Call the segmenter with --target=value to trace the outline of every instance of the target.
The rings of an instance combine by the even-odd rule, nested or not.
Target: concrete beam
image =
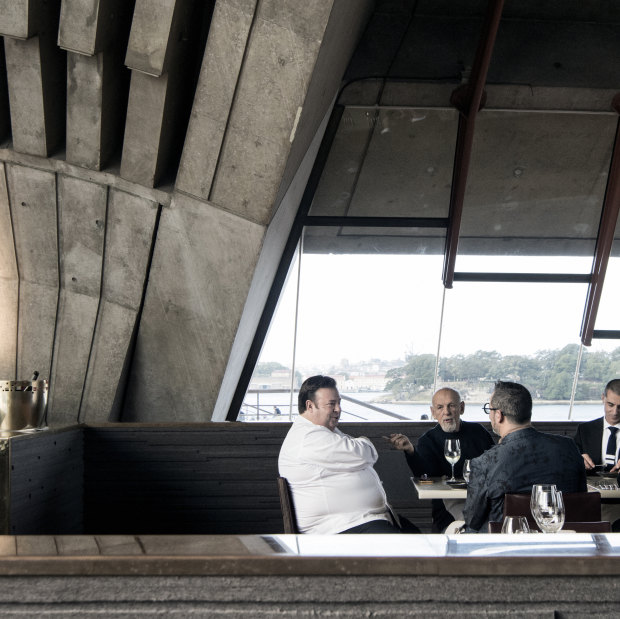
[[[169,71],[175,62],[180,42],[188,25],[188,21],[191,15],[192,3],[187,0],[137,0],[134,11],[125,60],[125,64],[130,68],[157,77]]]
[[[0,34],[6,36],[24,39],[24,40],[34,35],[38,29],[38,21],[36,18],[36,7],[40,4],[40,0],[0,0]]]
[[[73,53],[67,54],[67,120],[66,157],[67,161],[90,169],[99,170],[106,165],[121,142],[129,76],[128,72],[122,64],[118,53],[102,52],[90,57]]]
[[[222,0],[216,3],[212,19],[210,32],[207,42],[176,182],[176,189],[208,201],[210,191],[226,128],[256,6],[256,0]]]
[[[8,193],[4,164],[0,163],[0,317],[0,368],[0,380],[15,380],[15,375],[17,352],[18,298],[19,288],[18,274]]]
[[[175,194],[171,207],[162,212],[131,373],[122,421],[206,421],[210,419],[238,326],[264,235],[263,227],[188,197]]]
[[[223,208],[264,225],[268,224],[278,203],[295,173],[327,109],[332,101],[370,5],[366,2],[338,2],[309,3],[299,0],[288,3],[285,8],[274,0],[260,3],[252,29],[210,196],[211,201]],[[299,126],[305,133],[296,147],[292,149]],[[283,180],[288,159],[293,151],[294,156]],[[333,52],[349,49],[349,55],[339,56]],[[311,78],[315,86],[310,88]]]
[[[48,422],[56,424],[69,424],[77,421],[99,303],[106,217],[107,187],[69,177],[58,176],[59,255],[60,259],[60,291],[48,407]]]
[[[8,165],[6,167],[15,242],[15,246],[20,279],[17,363],[17,380],[29,379],[34,370],[39,370],[41,379],[49,378],[58,298],[58,262],[56,196],[55,174],[21,166]]]
[[[55,35],[50,28],[40,35],[24,41],[5,37],[5,48],[11,117],[13,147],[16,151],[45,157],[52,153],[63,142],[65,133],[66,65],[64,54],[55,44]]]
[[[169,152],[168,147],[172,138],[171,126],[172,122],[170,111],[174,95],[170,86],[170,74],[157,78],[137,71],[132,73],[123,146],[121,165],[121,176],[126,179],[152,188],[159,182],[168,160]]]
[[[123,42],[129,29],[133,7],[133,2],[126,0],[62,0],[58,37],[58,46],[66,50],[91,56],[110,49],[119,40]]]
[[[92,423],[118,420],[120,403],[124,388],[125,370],[132,347],[132,339],[147,277],[155,228],[157,223],[158,203],[121,191],[112,189],[109,196],[106,229],[106,240],[101,299],[97,320],[79,420]]]

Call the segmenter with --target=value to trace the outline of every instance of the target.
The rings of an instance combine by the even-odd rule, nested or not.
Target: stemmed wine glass
[[[461,452],[460,441],[457,439],[446,439],[444,445],[444,455],[447,461],[451,464],[452,470],[452,475],[448,482],[455,482],[457,481],[454,475],[454,466],[456,462],[458,462],[461,456]]]
[[[546,533],[555,533],[562,529],[565,519],[565,510],[561,491],[558,491],[555,485],[537,485],[532,487],[531,506],[532,514],[538,525],[541,530]]]

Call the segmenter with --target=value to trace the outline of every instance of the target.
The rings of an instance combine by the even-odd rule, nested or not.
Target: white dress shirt
[[[609,429],[611,424],[608,424],[604,419],[604,428],[601,447],[601,454],[602,458],[601,461],[604,465],[606,462],[606,454],[607,446],[610,435],[610,431]],[[620,449],[620,424],[615,425],[619,430],[616,434],[616,453],[614,461],[614,465],[618,460],[618,453]]]
[[[343,433],[337,427],[334,432],[299,415],[293,423],[281,447],[279,458],[279,474],[289,480],[298,524],[301,533],[322,534],[334,534],[373,520],[383,519],[391,522],[384,489],[373,465],[378,457],[375,447],[367,437],[353,438]]]

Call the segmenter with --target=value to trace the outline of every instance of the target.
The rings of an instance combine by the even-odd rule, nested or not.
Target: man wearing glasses
[[[450,388],[441,388],[432,396],[431,413],[438,424],[419,438],[415,448],[408,437],[402,434],[391,434],[389,440],[395,448],[404,451],[410,469],[414,475],[419,476],[426,474],[431,477],[440,477],[444,475],[451,476],[451,467],[444,455],[445,439],[459,439],[461,448],[461,457],[455,465],[455,476],[462,477],[463,464],[465,460],[475,458],[494,445],[493,439],[487,430],[480,424],[461,420],[465,405],[457,391]],[[432,532],[441,533],[454,521],[462,520],[463,500],[445,500],[437,499],[432,501]]]
[[[500,438],[499,444],[471,461],[471,472],[464,512],[464,518],[468,531],[487,532],[488,521],[503,521],[504,493],[529,493],[533,484],[555,484],[560,492],[586,492],[586,477],[583,459],[571,438],[539,432],[531,426],[532,399],[528,390],[518,383],[497,381],[490,402],[483,407],[489,418],[493,430]]]

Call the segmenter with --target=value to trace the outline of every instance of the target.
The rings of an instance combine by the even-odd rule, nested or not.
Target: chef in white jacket
[[[294,421],[282,445],[279,457],[279,473],[287,479],[291,488],[299,528],[302,533],[319,534],[352,533],[401,533],[388,504],[383,486],[373,466],[379,456],[371,441],[365,437],[354,438],[343,433],[336,427],[340,417],[340,396],[333,378],[319,375],[308,378],[300,388],[298,402],[300,415]]]

